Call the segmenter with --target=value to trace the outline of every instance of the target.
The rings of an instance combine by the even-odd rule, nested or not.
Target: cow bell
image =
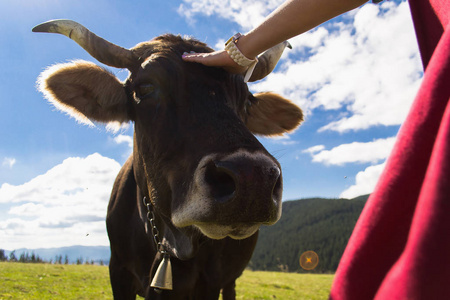
[[[170,260],[170,256],[168,254],[164,254],[162,261],[161,261],[150,285],[150,287],[157,289],[164,290],[172,290],[173,285],[172,284],[172,269]]]

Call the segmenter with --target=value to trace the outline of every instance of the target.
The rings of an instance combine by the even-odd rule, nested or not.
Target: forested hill
[[[258,242],[249,265],[252,270],[264,270],[298,272],[304,272],[299,263],[300,256],[304,251],[311,250],[315,251],[319,257],[319,263],[314,272],[335,272],[339,262],[357,220],[366,202],[368,195],[364,195],[350,200],[346,199],[331,199],[315,198],[283,202],[282,217],[274,226],[263,226],[260,230]]]

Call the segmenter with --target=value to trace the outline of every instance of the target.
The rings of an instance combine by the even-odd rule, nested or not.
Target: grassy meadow
[[[68,265],[8,263],[1,262],[0,267],[0,300],[9,299],[88,299],[112,299],[112,295],[109,280],[108,266],[84,265]],[[306,300],[327,299],[334,275],[299,274],[293,273],[263,272],[245,271],[243,275],[237,282],[237,299],[261,299]]]

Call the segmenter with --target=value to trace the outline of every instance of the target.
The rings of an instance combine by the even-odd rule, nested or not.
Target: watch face
[[[242,35],[241,33],[236,33],[233,37],[233,42],[236,44],[237,43],[239,38],[243,36]]]
[[[237,33],[231,37],[226,41],[225,45],[228,45],[232,40],[235,43],[237,43],[238,39],[243,35],[241,33]]]

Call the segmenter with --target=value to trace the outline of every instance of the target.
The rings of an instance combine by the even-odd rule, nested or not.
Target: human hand
[[[246,71],[248,67],[243,67],[237,64],[228,54],[225,50],[221,50],[223,51],[218,51],[210,53],[183,53],[182,57],[184,61],[191,62],[200,63],[206,66],[220,67],[224,68],[228,72],[236,74],[240,74]]]

